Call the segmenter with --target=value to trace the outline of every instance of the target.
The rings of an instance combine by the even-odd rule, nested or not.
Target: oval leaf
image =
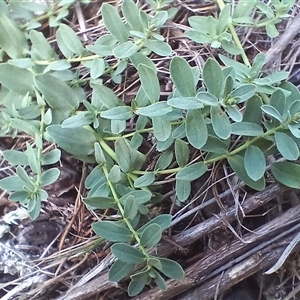
[[[289,187],[299,189],[300,187],[300,167],[298,164],[290,162],[277,162],[271,165],[271,171],[276,180],[285,185]]]
[[[275,136],[276,147],[283,157],[287,159],[288,160],[296,160],[299,156],[299,149],[295,141],[286,134],[282,132],[275,132],[274,136]]]
[[[160,241],[162,234],[161,227],[157,224],[150,224],[150,225],[146,227],[141,236],[140,243],[141,246],[149,248],[155,246]]]
[[[250,145],[247,149],[245,155],[244,159],[245,169],[249,177],[255,181],[256,181],[261,178],[264,174],[266,167],[266,163],[265,158],[263,153],[258,147]]]
[[[180,170],[176,175],[176,180],[179,179],[179,180],[192,181],[199,178],[200,177],[207,171],[207,167],[205,166],[204,162],[198,162],[188,166],[187,166]]]
[[[112,252],[119,260],[129,264],[137,264],[142,263],[144,262],[146,257],[145,256],[142,252],[132,246],[129,245],[124,243],[117,243],[113,245],[112,244],[111,250]]]
[[[185,126],[186,134],[188,140],[191,145],[197,149],[201,149],[205,144],[207,140],[208,136],[207,126],[201,111],[199,110],[189,110],[187,113]]]
[[[114,242],[129,242],[132,238],[132,232],[128,229],[121,226],[111,221],[102,221],[100,222],[96,222],[92,224],[92,227],[96,234],[105,239]]]

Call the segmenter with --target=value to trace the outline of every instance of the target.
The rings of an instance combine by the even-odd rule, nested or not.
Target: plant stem
[[[132,226],[130,222],[125,216],[125,212],[121,204],[117,194],[112,183],[109,181],[108,174],[109,176],[108,171],[105,165],[103,165],[102,168],[104,173],[106,177],[107,182],[109,186],[113,196],[117,204],[119,211],[122,216],[122,218],[126,224],[129,230],[131,231],[134,238],[137,242],[139,244],[139,248],[145,256],[147,259],[149,256],[149,255],[145,249],[140,244],[140,238],[135,230]]]
[[[237,47],[239,47],[241,51],[241,56],[245,65],[248,67],[251,67],[251,65],[246,54],[240,41],[236,32],[233,24],[232,21],[228,24],[228,27],[230,31],[234,41],[236,43]],[[217,0],[218,5],[221,11],[225,6],[223,0]]]

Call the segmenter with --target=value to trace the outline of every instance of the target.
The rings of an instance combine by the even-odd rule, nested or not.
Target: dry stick
[[[183,281],[167,280],[168,291],[164,291],[154,288],[132,299],[134,300],[167,300],[189,289],[193,289],[179,296],[179,299],[199,299],[192,296],[194,292],[199,295],[199,291],[201,291],[201,300],[212,299],[218,286],[220,294],[237,283],[260,270],[273,264],[280,256],[285,246],[277,246],[282,241],[289,243],[299,230],[300,225],[297,220],[300,216],[300,205],[292,208],[280,216],[259,228],[255,233],[247,234],[245,238],[247,241],[251,241],[251,244],[245,244],[238,240],[236,240],[230,245],[230,249],[226,244],[216,252],[212,252],[205,257],[186,269],[186,277]],[[284,227],[292,222],[298,224],[289,229],[285,230]],[[185,298],[186,294],[190,294]]]
[[[222,220],[226,219],[228,222],[235,221],[235,207],[234,205],[223,215],[218,217],[214,216],[207,220],[183,232],[172,237],[173,241],[183,247],[187,246],[216,229],[221,227],[225,224]],[[99,293],[116,286],[117,283],[109,282],[108,277],[108,271],[98,277],[93,279],[85,284],[84,287],[79,287],[66,296],[57,298],[60,300],[81,300]],[[245,214],[246,214],[259,207],[265,204],[274,198],[280,193],[291,189],[287,187],[279,184],[274,184],[269,186],[263,191],[255,194],[247,198],[242,205],[242,208]],[[155,250],[154,255],[158,255],[162,257],[166,257],[176,250],[176,248],[167,243],[159,243],[156,248],[157,252]],[[187,277],[183,281],[175,281],[172,290],[176,291],[176,285],[179,288],[178,294],[194,285],[194,279]]]
[[[299,33],[300,29],[300,14],[296,14],[291,24],[290,25],[284,32],[272,48],[269,49],[266,53],[266,62],[263,70],[267,70],[272,64],[286,48],[287,46],[294,37]]]

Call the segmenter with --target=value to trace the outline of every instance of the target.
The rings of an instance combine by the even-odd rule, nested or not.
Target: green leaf
[[[248,175],[245,169],[244,159],[241,156],[235,155],[227,158],[228,161],[231,167],[235,172],[240,179],[247,185],[252,188],[258,191],[261,191],[265,189],[265,181],[264,177],[263,177],[256,181],[252,180]]]
[[[24,183],[22,179],[18,176],[16,175],[12,175],[14,176],[11,176],[4,178],[0,180],[0,185],[1,189],[6,190],[11,192],[14,191],[22,191],[23,189]]]
[[[164,118],[160,116],[158,117],[152,117],[152,121],[155,138],[159,141],[165,141],[168,139],[172,132],[172,129],[170,121],[169,122],[168,118]]]
[[[122,59],[127,58],[135,54],[139,49],[139,47],[135,44],[129,41],[126,42],[121,44],[115,48],[113,50],[113,55],[117,58]]]
[[[231,119],[236,122],[241,122],[243,117],[243,116],[239,110],[238,106],[228,106],[225,108],[226,112]]]
[[[146,190],[135,190],[131,191],[125,195],[121,197],[120,202],[121,204],[125,204],[126,201],[128,196],[133,196],[138,204],[143,204],[149,201],[150,201],[151,197],[152,197],[152,193]]]
[[[0,0],[0,9],[4,15],[5,14],[7,16],[11,15],[10,14],[9,6],[7,6],[6,2],[4,0]]]
[[[112,108],[119,106],[124,106],[124,104],[111,89],[105,86],[98,84],[93,83],[91,85],[93,89],[93,97],[94,97],[98,98],[101,102],[103,104],[109,109]]]
[[[162,267],[161,272],[168,277],[176,280],[180,280],[184,279],[185,274],[181,266],[176,262],[172,260],[165,258],[157,258],[160,260]]]
[[[189,196],[191,192],[191,185],[190,181],[185,180],[181,180],[177,179],[176,182],[175,188],[176,192],[176,195],[179,201],[183,202],[188,199]]]
[[[0,14],[0,45],[2,49],[6,52],[9,57],[14,58],[20,58],[27,52],[28,48],[28,46],[26,38],[24,33],[13,23],[12,18],[8,18],[5,14],[1,13]],[[24,79],[26,78],[25,76]]]
[[[208,21],[208,17],[202,16],[193,16],[188,19],[188,20],[191,27],[200,32],[204,33],[208,33],[209,31]]]
[[[151,103],[155,103],[159,100],[160,96],[160,86],[157,75],[156,74],[153,70],[153,69],[145,65],[141,64],[137,67],[142,87],[146,95],[149,99]]]
[[[121,18],[116,8],[111,5],[104,3],[102,6],[101,10],[101,14],[103,18],[104,23],[109,32],[112,34],[115,39],[121,43],[125,43],[127,41],[128,31],[128,30],[124,23],[123,23]]]
[[[239,123],[235,123],[231,124],[231,133],[236,135],[251,136],[258,136],[263,134],[263,131],[261,126],[257,124],[248,122],[237,122]]]
[[[138,52],[131,56],[130,59],[132,63],[135,67],[137,70],[138,65],[141,64],[145,65],[152,69],[155,73],[156,74],[157,74],[157,70],[155,65],[151,59],[144,55]]]
[[[157,141],[157,151],[162,152],[166,150],[173,144],[174,140],[174,139],[171,134],[170,137],[165,141],[159,142],[161,141]]]
[[[164,291],[167,290],[167,286],[165,281],[163,277],[157,272],[153,270],[155,275],[155,279],[154,277],[155,282],[160,290]]]
[[[61,24],[59,28],[56,33],[56,38],[58,46],[61,51],[66,58],[68,59],[72,58],[75,53],[77,56],[81,56],[84,54],[85,50],[82,45],[78,37],[74,31],[71,28],[64,24]]]
[[[174,57],[171,62],[170,65],[170,72],[171,78],[175,84],[176,87],[181,96],[186,97],[194,97],[196,93],[196,87],[195,89],[193,74],[190,65],[183,58],[179,57]]]
[[[266,27],[266,31],[267,33],[270,38],[275,38],[278,34],[278,33],[277,29],[275,25],[271,23],[267,23],[265,29]]]
[[[101,222],[96,222],[92,224],[92,227],[96,234],[105,239],[114,242],[129,242],[132,238],[132,233],[129,229],[125,228],[124,227],[114,223],[113,221],[99,221]]]
[[[143,136],[138,132],[138,128],[137,130],[133,135],[130,141],[130,144],[132,148],[137,149],[142,145],[143,141]]]
[[[252,84],[245,84],[237,88],[231,93],[231,97],[234,98],[239,97],[239,101],[236,103],[240,103],[245,101],[252,97],[255,94],[256,90],[256,86]]]
[[[28,69],[34,66],[35,65],[34,61],[30,58],[20,58],[18,59],[11,59],[7,61],[9,64],[17,67],[23,69]]]
[[[197,98],[193,97],[176,97],[168,100],[167,103],[168,105],[181,109],[187,110],[198,109],[203,108],[203,105]]]
[[[119,260],[129,264],[137,264],[142,263],[144,262],[146,258],[144,254],[143,253],[132,246],[128,245],[124,243],[117,243],[111,246],[111,248],[112,253],[113,253]]]
[[[155,165],[155,170],[165,170],[171,163],[173,159],[173,151],[171,150],[165,150],[160,156]]]
[[[234,67],[235,70],[237,75],[241,78],[246,79],[248,75],[250,78],[250,70],[247,66],[243,64],[238,62],[238,61],[231,59],[225,56],[220,54],[219,57],[224,64],[228,67]]]
[[[97,141],[94,145],[95,156],[96,162],[100,165],[106,163],[106,159],[102,149],[99,143]]]
[[[94,143],[96,142],[96,138],[92,132],[82,127],[78,128],[63,128],[59,125],[52,125],[47,127],[47,131],[50,136],[65,150],[70,154],[79,157],[92,154],[94,150]]]
[[[59,178],[60,172],[58,168],[52,168],[47,170],[42,174],[41,179],[41,183],[44,187],[45,186],[49,185],[53,183]]]
[[[79,112],[79,113],[64,120],[61,125],[63,129],[64,128],[76,128],[91,124],[93,122],[94,116],[89,112]]]
[[[124,278],[129,275],[134,268],[136,264],[131,264],[125,263],[120,260],[116,260],[109,270],[109,280],[113,282],[118,282]]]
[[[127,196],[124,206],[124,216],[125,218],[130,220],[134,219],[138,212],[138,205],[133,195],[128,195],[130,196]]]
[[[83,198],[83,202],[89,206],[90,206],[96,209],[96,208],[101,209],[115,208],[116,206],[116,202],[114,198],[110,197],[86,197],[88,198]]]
[[[276,180],[285,185],[289,187],[299,189],[300,187],[300,167],[298,164],[290,162],[277,162],[271,165],[271,171]]]
[[[36,187],[34,182],[33,181],[28,175],[24,169],[20,166],[19,165],[16,169],[16,172],[19,178],[22,180],[26,187],[32,191],[34,191]]]
[[[206,33],[204,33],[194,30],[189,30],[184,33],[184,37],[185,36],[194,41],[197,43],[206,44],[212,43],[213,40],[211,36]]]
[[[300,138],[300,132],[299,127],[300,129],[300,124],[289,124],[288,126],[290,131],[294,137],[299,138]]]
[[[27,198],[28,194],[28,192],[22,191],[16,191],[18,192],[14,192],[9,195],[9,200],[15,202],[21,202],[21,203]]]
[[[189,156],[190,152],[187,143],[179,139],[176,139],[175,142],[175,155],[178,166],[182,167],[186,165],[189,159]]]
[[[190,144],[197,149],[201,149],[205,144],[207,140],[208,136],[208,133],[206,124],[203,116],[201,111],[199,110],[190,110],[187,112],[185,128],[187,138]]]
[[[114,120],[126,120],[130,119],[133,115],[131,108],[132,107],[126,106],[117,106],[119,107],[114,107],[108,110],[104,111],[102,111],[100,115],[102,118]]]
[[[271,7],[270,7],[266,4],[262,2],[258,1],[256,1],[255,6],[257,8],[264,14],[268,17],[274,17],[274,13]]]
[[[26,153],[28,157],[28,160],[30,167],[33,172],[37,174],[40,173],[40,166],[38,162],[37,155],[37,153],[27,141],[26,144],[26,148],[27,146]]]
[[[132,280],[129,285],[128,288],[128,295],[131,297],[138,295],[143,289],[144,288],[146,284],[146,280],[148,276],[144,275],[146,276],[140,278],[137,280]]]
[[[286,134],[282,132],[275,132],[274,136],[275,136],[276,147],[283,157],[287,159],[288,160],[297,160],[299,156],[299,149],[295,141],[290,137]]]
[[[238,55],[242,53],[242,49],[237,46],[231,42],[230,42],[225,39],[221,39],[221,45],[224,50],[230,54],[234,55]]]
[[[131,0],[124,0],[122,4],[122,12],[126,20],[132,29],[143,32],[143,28],[144,29],[140,20],[138,17],[139,15],[139,11],[140,11],[136,4]]]
[[[172,133],[172,137],[176,139],[177,138],[185,138],[186,136],[185,127],[185,123],[183,123],[181,124],[174,129]]]
[[[142,233],[149,225],[154,224],[158,224],[160,227],[162,232],[166,230],[170,225],[172,220],[172,215],[166,214],[162,214],[154,218],[138,229],[137,233]]]
[[[218,35],[224,32],[227,28],[227,26],[230,20],[230,9],[231,9],[229,4],[226,4],[221,11],[220,15],[219,16],[218,23],[216,29]]]
[[[277,109],[270,105],[262,105],[261,108],[265,113],[273,117],[282,123],[284,121],[281,115],[278,111]]]
[[[248,175],[252,180],[256,181],[260,179],[263,176],[266,169],[266,163],[264,155],[262,151],[256,146],[249,145],[247,148],[244,159],[245,169]]]
[[[27,208],[28,210],[29,216],[32,220],[36,219],[39,215],[41,210],[41,199],[31,199],[28,204]]]
[[[210,112],[213,129],[216,134],[219,138],[224,139],[224,140],[230,137],[232,129],[229,119],[225,112],[219,107],[211,107]]]
[[[228,151],[228,146],[225,142],[214,136],[210,135],[208,135],[208,139],[206,143],[201,149],[202,150],[208,152],[216,153],[221,154],[226,154]]]
[[[26,95],[27,93],[32,91],[33,87],[33,76],[31,72],[27,70],[16,67],[7,63],[1,63],[0,66],[0,82],[2,85],[20,95]]]
[[[26,154],[26,153],[15,150],[4,150],[2,153],[4,158],[11,164],[9,165],[28,165],[28,158]]]
[[[258,53],[254,59],[251,70],[251,75],[254,78],[258,77],[265,63],[266,59],[266,55],[263,53]]]
[[[126,128],[126,120],[124,120],[112,119],[111,122],[111,133],[115,135],[117,135],[123,132]]]
[[[176,181],[177,179],[179,180],[192,181],[197,179],[203,175],[207,170],[207,168],[204,163],[205,162],[198,162],[191,165],[187,166],[186,166],[179,171],[176,175]]]
[[[258,1],[254,0],[256,1],[243,0],[239,0],[241,1],[238,1],[236,6],[234,10],[233,16],[234,20],[236,18],[244,18],[250,15],[251,14],[255,4]]]
[[[117,183],[121,181],[121,171],[119,166],[118,165],[114,165],[111,169],[108,175],[108,181],[112,182],[113,183]]]
[[[132,168],[135,169],[140,169],[145,160],[145,155],[130,147],[130,143],[125,139],[124,138],[120,138],[116,141],[115,146],[115,150],[118,164],[123,172],[126,173]]]
[[[158,55],[163,56],[170,56],[172,53],[172,49],[170,45],[168,43],[161,41],[150,39],[148,39],[144,41],[143,45]]]
[[[104,59],[100,58],[95,58],[92,62],[91,68],[90,72],[92,80],[93,79],[95,79],[99,77],[104,74],[105,68],[105,63]]]
[[[198,94],[197,92],[196,99],[197,99],[202,103],[205,105],[210,106],[219,106],[218,98],[217,98],[213,95],[207,92],[199,92]]]
[[[283,120],[286,120],[287,118],[287,113],[288,111],[286,103],[286,96],[282,90],[276,90],[271,96],[269,104],[278,111],[280,115],[281,115]]]
[[[44,71],[45,74],[51,70],[58,71],[63,71],[68,69],[71,68],[71,64],[65,59],[63,59],[61,60],[52,62],[48,65]]]
[[[159,101],[159,102],[143,107],[136,109],[135,113],[139,115],[141,115],[149,117],[157,117],[162,116],[172,111],[172,109],[167,103],[167,101]]]
[[[158,244],[162,236],[162,232],[161,227],[157,224],[150,224],[150,225],[146,227],[142,233],[140,240],[140,245],[144,247],[149,248],[153,247]]]
[[[221,95],[223,84],[223,74],[222,70],[220,66],[217,62],[216,60],[209,58],[204,65],[203,70],[203,79],[209,93],[219,98]]]
[[[30,30],[29,35],[32,45],[31,51],[40,58],[44,60],[50,61],[54,59],[58,59],[58,57],[54,50],[51,46],[50,44],[42,33],[35,30]]]
[[[118,139],[115,144],[115,150],[118,164],[123,172],[126,173],[131,169],[132,162],[130,150],[130,145],[126,139],[122,138],[120,139]]]
[[[74,110],[79,104],[79,100],[75,91],[65,83],[51,75],[47,74],[39,74],[34,77],[34,83],[43,94],[48,105],[55,110],[63,111],[64,113],[68,114]]]
[[[262,104],[262,102],[261,98],[255,95],[256,96],[251,97],[246,103],[246,108],[243,115],[243,121],[246,122],[258,124],[261,124],[262,114],[261,108]]]
[[[134,181],[134,187],[136,188],[140,188],[145,187],[150,185],[154,182],[155,178],[155,176],[153,172],[148,172],[138,178]]]

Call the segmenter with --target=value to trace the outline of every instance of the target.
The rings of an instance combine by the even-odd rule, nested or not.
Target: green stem
[[[104,173],[106,177],[106,179],[111,191],[114,198],[117,203],[118,208],[120,213],[122,216],[122,218],[126,224],[129,230],[131,231],[134,238],[137,242],[139,244],[139,248],[145,256],[146,257],[147,257],[148,259],[149,255],[145,249],[140,244],[140,238],[135,230],[132,226],[130,222],[125,216],[125,212],[121,204],[118,196],[114,188],[113,184],[109,181],[108,176],[108,171],[105,165],[103,165],[102,168]]]
[[[43,148],[41,147],[39,142],[36,142],[37,152],[37,159],[39,166],[39,172],[35,175],[37,175],[36,180],[37,185],[40,186],[41,182],[42,170],[42,152]],[[39,132],[39,137],[43,142],[43,137],[45,129],[44,119],[45,111],[45,106],[42,106],[41,109],[41,116]]]
[[[228,27],[230,31],[234,41],[238,48],[239,47],[241,51],[241,56],[245,65],[248,67],[251,67],[251,65],[245,52],[237,34],[235,30],[235,28],[232,22],[230,20],[230,24],[229,22]],[[223,0],[217,0],[218,5],[221,11],[225,6]]]

